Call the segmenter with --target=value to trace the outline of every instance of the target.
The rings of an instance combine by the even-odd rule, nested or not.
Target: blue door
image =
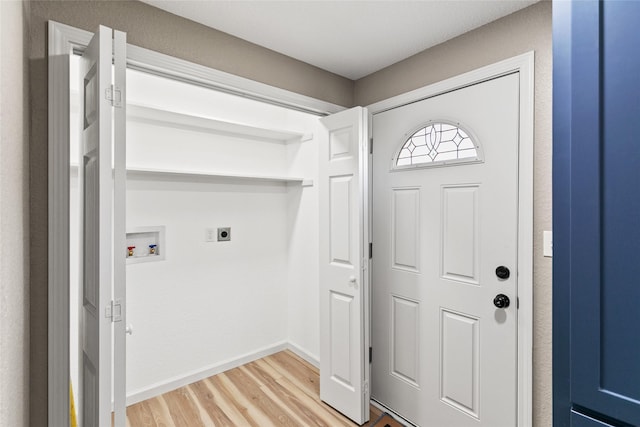
[[[553,175],[554,241],[553,313],[554,319],[554,426],[640,426],[640,25],[640,2],[630,1],[554,2],[554,143]]]

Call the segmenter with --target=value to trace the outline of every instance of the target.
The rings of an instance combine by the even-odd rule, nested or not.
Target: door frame
[[[409,92],[371,104],[366,107],[369,111],[369,134],[373,139],[373,116],[379,113],[509,74],[519,73],[519,131],[518,154],[518,233],[517,237],[518,273],[517,367],[517,422],[519,427],[532,426],[533,348],[532,344],[533,308],[533,173],[534,119],[534,51],[525,53]],[[371,207],[368,213],[372,214]]]
[[[69,424],[69,375],[69,330],[70,324],[69,275],[69,233],[70,229],[69,214],[69,171],[70,165],[69,154],[70,118],[69,55],[84,51],[94,33],[53,21],[48,21],[48,225],[48,427],[55,427]],[[345,109],[341,106],[200,65],[147,49],[127,44],[127,67],[167,77],[320,116],[336,113]]]

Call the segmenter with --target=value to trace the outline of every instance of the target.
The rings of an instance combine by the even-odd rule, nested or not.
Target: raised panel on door
[[[393,267],[398,269],[416,272],[419,272],[420,246],[420,188],[393,188],[392,205],[392,258]]]
[[[442,401],[466,413],[475,418],[479,417],[478,411],[479,395],[479,323],[479,319],[465,314],[453,312],[445,309],[441,309],[440,328],[441,326],[440,343],[441,352],[440,363],[441,386],[440,395]]]
[[[419,302],[400,297],[401,296],[391,295],[391,352],[391,374],[415,387],[420,387],[419,381],[420,359],[420,307]]]
[[[330,194],[329,201],[330,223],[329,221],[330,231],[329,235],[330,241],[330,262],[343,264],[346,266],[353,266],[352,258],[353,234],[351,230],[354,219],[352,209],[352,190],[354,179],[353,175],[347,175],[343,176],[333,176],[329,178],[329,190]]]
[[[357,355],[352,354],[353,349],[351,335],[354,321],[353,316],[354,306],[353,308],[354,299],[352,296],[331,292],[330,297],[330,355],[331,359],[328,365],[329,369],[328,374],[332,382],[339,384],[339,389],[346,391],[347,395],[355,390],[354,378],[356,380],[352,362]]]
[[[469,186],[443,186],[441,203],[442,211],[442,245],[440,250],[442,262],[442,276],[448,279],[477,285],[480,281],[479,272],[479,231],[478,204],[479,188],[478,184]]]
[[[636,186],[629,188],[629,183],[640,183],[640,151],[637,146],[637,138],[640,128],[637,118],[640,113],[640,90],[635,83],[640,72],[640,57],[636,55],[627,56],[627,52],[640,44],[640,35],[635,30],[637,21],[634,17],[640,16],[640,4],[629,2],[624,7],[611,1],[602,3],[602,56],[601,60],[602,88],[601,101],[605,107],[601,114],[602,137],[601,144],[602,170],[601,176],[602,206],[601,238],[601,266],[602,270],[600,294],[601,302],[601,371],[600,386],[607,395],[633,402],[633,415],[629,418],[634,425],[640,423],[640,338],[628,325],[640,325],[640,229],[638,225],[638,213],[640,209],[640,192]]]
[[[368,289],[368,261],[365,257],[365,249],[368,245],[368,227],[366,222],[367,196],[366,178],[367,170],[366,110],[358,107],[320,119],[327,132],[320,138],[319,157],[320,282],[320,398],[360,425],[369,419],[369,399],[368,382],[369,378],[367,325],[368,319],[367,295]]]
[[[569,144],[554,160],[554,172],[570,165],[570,180],[554,182],[561,195],[568,185],[569,206],[558,205],[557,220],[568,218],[567,230],[560,229],[558,236],[559,259],[564,260],[563,264],[554,263],[554,280],[562,288],[570,286],[569,301],[563,300],[561,293],[555,304],[563,303],[562,312],[556,311],[559,320],[569,312],[570,344],[568,366],[556,372],[560,379],[570,377],[569,405],[584,409],[596,419],[609,420],[614,424],[640,425],[640,340],[636,331],[640,321],[640,288],[637,284],[640,272],[640,232],[637,213],[640,209],[639,191],[635,183],[640,182],[640,152],[637,148],[636,136],[640,131],[637,77],[640,72],[640,56],[629,54],[640,41],[635,18],[640,12],[640,3],[605,1],[601,2],[580,2],[571,5],[572,24],[570,38],[572,45],[570,139],[558,139],[560,145]],[[568,415],[565,409],[561,419],[566,423]],[[559,334],[564,329],[561,325],[556,330]],[[559,390],[557,396],[567,396]]]

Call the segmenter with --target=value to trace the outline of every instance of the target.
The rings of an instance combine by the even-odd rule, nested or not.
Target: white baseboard
[[[197,371],[192,371],[178,377],[174,377],[162,382],[157,383],[145,388],[134,391],[127,395],[126,402],[127,406],[158,396],[162,394],[201,380],[251,362],[287,349],[289,349],[311,363],[315,363],[307,359],[310,355],[297,347],[294,349],[290,343],[284,341],[270,346],[259,349],[250,353],[247,353],[236,358],[226,360]]]
[[[291,351],[306,361],[314,366],[319,369],[320,365],[319,362],[319,358],[315,355],[295,344],[288,341],[287,345],[287,349]]]

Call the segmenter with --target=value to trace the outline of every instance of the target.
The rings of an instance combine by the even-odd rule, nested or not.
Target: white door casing
[[[360,425],[369,419],[369,404],[368,321],[368,255],[364,249],[368,248],[367,201],[367,166],[368,162],[367,111],[359,106],[321,119],[328,132],[320,138],[319,155],[320,261],[320,395],[321,399]]]
[[[81,228],[82,252],[82,341],[81,382],[82,404],[80,418],[84,427],[101,427],[111,425],[112,400],[112,381],[121,382],[124,377],[124,372],[114,378],[112,370],[113,351],[119,352],[124,361],[124,349],[117,339],[115,349],[112,345],[112,318],[121,320],[125,317],[120,305],[112,305],[115,273],[114,267],[125,261],[123,253],[114,255],[114,241],[120,241],[114,234],[114,198],[119,199],[122,188],[114,186],[114,171],[121,181],[124,168],[121,146],[116,152],[118,160],[114,165],[114,109],[108,97],[117,96],[112,87],[114,75],[124,75],[123,46],[119,47],[120,53],[112,69],[113,47],[112,30],[101,25],[84,52],[81,60],[82,120],[81,156],[79,172],[82,202]],[[116,413],[116,426],[124,425],[123,418]],[[122,43],[125,39],[120,35],[115,42]]]
[[[114,88],[115,106],[113,110],[114,118],[114,209],[114,273],[113,298],[120,306],[120,318],[113,323],[114,344],[113,363],[114,368],[113,379],[113,388],[114,426],[121,427],[126,426],[126,315],[127,311],[126,296],[126,51],[127,47],[126,38],[126,33],[114,30],[113,35]]]
[[[515,73],[373,115],[373,135],[375,142],[373,158],[373,233],[375,252],[372,275],[373,308],[372,343],[375,351],[372,369],[372,397],[420,425],[514,426],[517,422],[517,285],[519,89],[519,75]],[[405,134],[430,120],[457,123],[477,139],[484,152],[484,162],[391,171],[391,159],[410,134]],[[512,300],[507,309],[497,309],[491,300],[501,292]],[[498,279],[494,271],[501,264],[512,270],[509,280]]]

